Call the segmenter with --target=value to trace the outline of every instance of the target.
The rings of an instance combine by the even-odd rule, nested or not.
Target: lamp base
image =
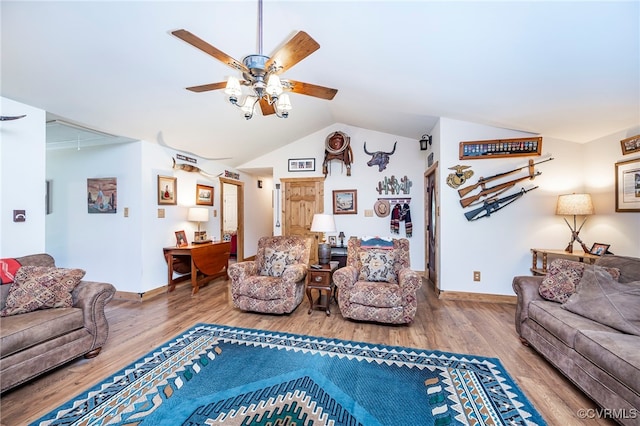
[[[331,245],[327,243],[319,243],[318,246],[318,262],[321,264],[328,264],[330,263],[331,255]]]

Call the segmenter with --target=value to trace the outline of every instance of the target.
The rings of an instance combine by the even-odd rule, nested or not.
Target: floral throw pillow
[[[265,248],[264,260],[263,265],[259,273],[263,276],[281,277],[287,266],[297,263],[295,254],[288,251],[280,251],[269,248]]]
[[[394,268],[395,256],[393,251],[381,249],[383,250],[362,250],[359,254],[361,266],[358,280],[363,281],[398,283],[397,278]]]
[[[561,303],[565,303],[571,295],[576,292],[576,288],[582,278],[586,264],[582,262],[573,261],[565,259],[554,259],[548,268],[548,272],[541,284],[539,288],[539,294],[545,299]],[[602,268],[610,274],[613,279],[617,281],[620,275],[619,269],[615,268]]]
[[[4,308],[0,312],[0,316],[8,316],[30,312],[41,309],[71,307],[73,303],[71,292],[78,284],[85,275],[85,271],[80,269],[69,269],[52,267],[32,266],[22,266],[16,274],[14,282],[9,290]]]

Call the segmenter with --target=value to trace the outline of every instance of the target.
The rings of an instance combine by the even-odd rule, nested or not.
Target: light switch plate
[[[364,212],[365,217],[373,217],[373,210],[368,209],[367,208]]]
[[[158,218],[165,218],[165,209],[163,208],[159,208],[158,211]]]

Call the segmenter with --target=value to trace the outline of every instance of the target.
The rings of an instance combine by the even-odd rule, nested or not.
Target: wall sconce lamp
[[[420,150],[424,151],[428,149],[428,145],[429,147],[432,143],[432,135],[423,134],[419,142],[420,146]]]
[[[566,248],[565,251],[569,253],[573,253],[573,245],[575,241],[578,241],[581,245],[584,252],[589,254],[589,250],[579,237],[579,234],[587,218],[585,217],[580,227],[577,229],[576,216],[581,215],[585,216],[594,214],[594,209],[590,194],[573,194],[559,195],[556,208],[556,215],[565,215],[569,216],[573,215],[573,228],[565,217],[564,219],[572,233],[570,242]]]
[[[318,259],[320,264],[329,264],[331,256],[331,245],[326,242],[326,232],[336,232],[336,227],[333,215],[327,214],[314,214],[311,226],[311,232],[322,232],[321,242],[318,245]]]
[[[198,226],[198,230],[194,234],[194,239],[193,244],[199,244],[208,242],[211,240],[207,240],[206,231],[201,231],[200,226],[201,222],[208,222],[209,218],[209,214],[208,209],[204,208],[196,207],[191,207],[188,212],[188,216],[187,220],[193,222],[197,222]]]

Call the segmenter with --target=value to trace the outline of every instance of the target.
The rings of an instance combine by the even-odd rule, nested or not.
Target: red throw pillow
[[[4,258],[0,260],[0,284],[10,284],[14,282],[14,278],[21,265],[15,258]]]

